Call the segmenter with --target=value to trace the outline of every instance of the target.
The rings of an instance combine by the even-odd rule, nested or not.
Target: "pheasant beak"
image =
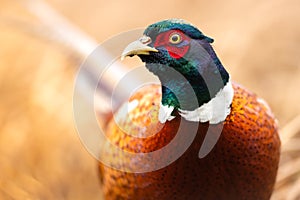
[[[149,55],[151,51],[152,52],[157,52],[159,51],[155,48],[149,46],[147,45],[151,43],[151,38],[147,36],[143,35],[145,36],[142,37],[138,40],[131,43],[126,47],[122,53],[121,58],[122,61],[126,56],[143,55]]]

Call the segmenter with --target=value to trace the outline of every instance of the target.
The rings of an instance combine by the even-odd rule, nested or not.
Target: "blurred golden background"
[[[0,118],[0,199],[101,199],[96,162],[83,146],[76,132],[73,120],[72,103],[73,84],[77,70],[85,55],[77,55],[72,46],[61,45],[61,41],[44,27],[44,22],[29,9],[28,4],[34,5],[41,1],[0,0]],[[100,43],[118,33],[146,26],[154,22],[167,18],[183,18],[193,23],[209,36],[215,39],[214,47],[222,62],[231,74],[232,78],[266,99],[279,121],[283,142],[281,163],[276,188],[272,199],[300,199],[299,189],[300,185],[300,95],[299,91],[300,81],[300,13],[300,2],[296,0],[255,1],[251,0],[237,1],[197,1],[193,0],[159,1],[114,1],[92,0],[81,1],[77,0],[47,0],[46,3]]]

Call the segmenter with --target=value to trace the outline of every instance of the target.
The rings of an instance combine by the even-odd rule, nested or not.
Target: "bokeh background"
[[[72,107],[73,84],[77,70],[84,57],[78,55],[69,47],[60,44],[48,29],[44,29],[43,21],[29,11],[26,3],[36,3],[40,1],[0,0],[0,195],[0,199],[101,199],[96,162],[81,143],[74,126]],[[278,119],[284,143],[277,184],[272,199],[299,199],[300,178],[300,90],[300,2],[296,0],[255,1],[251,0],[238,1],[234,0],[220,1],[215,0],[205,1],[188,0],[144,1],[64,0],[48,0],[44,1],[90,36],[100,43],[118,33],[146,26],[154,22],[167,18],[182,18],[192,22],[206,34],[215,39],[214,47],[221,60],[235,81],[239,82],[267,100]]]

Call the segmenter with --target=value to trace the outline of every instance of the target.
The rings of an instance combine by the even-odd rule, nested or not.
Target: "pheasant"
[[[204,35],[200,30],[193,25],[183,20],[175,19],[170,19],[155,23],[147,27],[142,37],[128,45],[121,56],[137,56],[144,62],[147,69],[160,79],[161,85],[149,85],[140,89],[130,97],[129,102],[118,110],[107,124],[105,134],[111,144],[119,148],[120,152],[112,151],[108,145],[105,155],[111,160],[111,165],[100,164],[101,185],[106,199],[143,199],[147,200],[154,199],[166,200],[173,199],[236,200],[265,200],[270,199],[276,178],[280,154],[280,141],[275,118],[266,102],[242,86],[231,80],[229,73],[224,67],[211,46],[213,39]],[[125,153],[142,155],[139,157],[130,157]],[[128,112],[124,112],[124,106]]]

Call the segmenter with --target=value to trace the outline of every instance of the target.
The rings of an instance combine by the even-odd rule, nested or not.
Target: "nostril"
[[[145,35],[140,38],[140,42],[144,44],[148,44],[151,43],[151,38]]]

